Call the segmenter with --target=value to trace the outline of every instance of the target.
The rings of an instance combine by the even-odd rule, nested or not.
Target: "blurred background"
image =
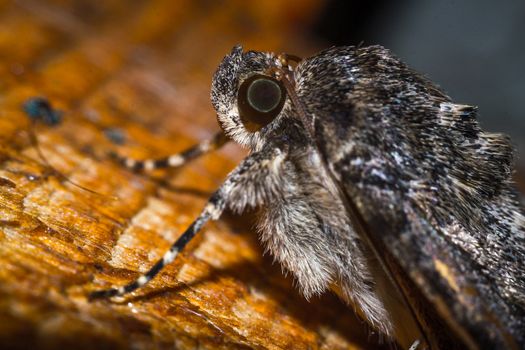
[[[359,1],[331,0],[324,4],[310,30],[315,35],[325,42],[336,45],[365,44],[380,44],[390,49],[412,67],[423,73],[441,86],[456,102],[479,106],[479,119],[484,130],[504,132],[511,136],[521,156],[519,162],[521,168],[525,168],[525,41],[523,37],[525,30],[525,1],[515,0],[496,2],[488,0],[436,1],[424,0],[380,1]]]
[[[407,63],[436,82],[457,102],[479,106],[479,119],[486,130],[506,132],[511,135],[521,154],[525,154],[525,39],[525,0],[509,0],[497,2],[489,0],[438,1],[422,0],[376,1],[354,0],[304,0],[251,2],[229,1],[180,1],[171,4],[166,1],[155,1],[152,6],[144,6],[148,1],[130,0],[112,0],[101,3],[77,0],[30,1],[26,0],[0,0],[0,21],[12,21],[9,12],[24,13],[67,33],[49,39],[41,26],[21,25],[0,27],[0,58],[9,61],[11,74],[21,75],[42,58],[52,56],[45,40],[56,40],[51,46],[55,51],[78,39],[79,34],[96,36],[111,26],[126,28],[125,23],[142,11],[151,11],[146,23],[131,28],[126,36],[140,36],[140,27],[144,26],[144,37],[131,42],[135,46],[126,53],[127,58],[146,61],[151,56],[152,48],[162,46],[162,57],[181,62],[195,51],[201,55],[192,57],[192,67],[210,79],[215,66],[234,44],[241,43],[248,49],[295,52],[307,56],[332,45],[380,44],[390,49]],[[153,35],[146,32],[152,21],[162,22],[171,15],[173,22],[161,25]],[[14,43],[8,39],[13,33],[20,39]],[[518,163],[525,169],[525,155]]]
[[[237,216],[210,225],[189,250],[164,270],[163,277],[151,282],[149,297],[134,299],[132,305],[86,303],[86,291],[124,283],[151,264],[200,211],[205,200],[246,152],[234,144],[190,164],[178,173],[154,177],[131,173],[107,159],[108,149],[137,159],[172,154],[211,136],[219,128],[209,98],[211,78],[220,60],[239,42],[246,49],[293,53],[306,57],[333,45],[382,45],[442,87],[456,102],[479,106],[479,119],[484,130],[509,133],[521,154],[518,162],[522,179],[525,172],[525,1],[474,0],[452,1],[409,0],[399,1],[307,0],[229,1],[201,0],[0,0],[0,348],[147,348],[212,349],[223,348],[350,349],[371,348],[371,331],[332,295],[307,302],[264,254],[250,225]],[[45,96],[54,107],[64,112],[60,126],[36,126],[39,144],[49,163],[80,185],[120,198],[114,202],[90,194],[45,173],[47,169],[28,140],[28,119],[20,106],[32,96]],[[122,134],[122,142],[113,142],[105,136],[108,132]],[[191,288],[165,287],[191,284]],[[185,273],[179,275],[179,266],[186,266]]]

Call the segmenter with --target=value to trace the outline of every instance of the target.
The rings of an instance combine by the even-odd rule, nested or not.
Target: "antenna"
[[[53,109],[48,100],[42,97],[34,97],[26,101],[23,105],[23,109],[30,118],[30,125],[27,130],[31,144],[35,149],[38,156],[47,168],[49,168],[56,177],[82,190],[92,194],[113,200],[118,200],[118,197],[98,192],[85,187],[75,182],[51,165],[51,164],[44,155],[40,147],[37,136],[34,130],[38,121],[42,121],[46,125],[53,127],[59,124],[62,120],[63,112],[58,110]]]

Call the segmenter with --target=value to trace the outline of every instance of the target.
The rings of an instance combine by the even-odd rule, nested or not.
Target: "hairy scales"
[[[235,168],[211,197],[201,213],[157,263],[147,272],[128,285],[92,293],[91,298],[105,298],[130,293],[154,278],[165,265],[171,262],[208,220],[218,219],[225,208],[240,212],[249,207],[258,208],[260,237],[266,248],[284,268],[295,276],[300,289],[307,298],[330,289],[336,292],[381,334],[395,338],[406,348],[415,342],[438,348],[522,348],[525,342],[525,219],[511,180],[513,165],[512,147],[505,136],[485,132],[478,127],[475,107],[456,104],[433,83],[408,68],[387,50],[379,46],[332,48],[307,59],[244,50],[238,45],[222,61],[213,78],[211,97],[223,133],[252,152]],[[225,143],[224,135],[217,136],[176,155],[154,160],[137,161],[121,158],[123,164],[136,170],[180,165]],[[253,98],[243,94],[256,84],[263,93]],[[287,57],[298,62],[296,67],[289,67]],[[439,331],[450,335],[441,337]]]
[[[300,62],[294,71],[295,93],[315,123],[316,140],[310,140],[298,120],[296,107],[288,101],[280,115],[270,124],[255,133],[248,133],[239,121],[235,98],[236,87],[251,74],[266,72],[275,59],[270,53],[244,52],[238,47],[222,62],[214,78],[212,97],[222,128],[236,141],[256,151],[278,142],[289,144],[287,155],[271,184],[267,203],[261,200],[261,237],[270,252],[288,269],[293,272],[306,296],[322,291],[333,282],[346,299],[356,303],[370,323],[387,334],[391,334],[390,316],[374,286],[379,282],[372,277],[371,254],[350,225],[344,209],[318,162],[314,149],[317,144],[332,173],[355,203],[375,235],[397,260],[431,301],[443,298],[456,319],[475,334],[500,344],[505,343],[505,331],[523,343],[524,294],[524,218],[511,183],[512,163],[512,147],[504,135],[484,133],[477,125],[475,107],[454,104],[449,97],[430,81],[411,70],[384,48],[375,46],[366,48],[345,47],[331,49]],[[494,334],[483,334],[492,315],[506,325],[500,329],[494,328]],[[444,265],[450,275],[443,276]]]
[[[237,211],[244,209],[244,204],[257,205],[260,210],[260,221],[261,239],[267,249],[286,270],[293,273],[301,290],[306,297],[321,293],[335,285],[345,287],[340,288],[345,299],[353,302],[371,323],[384,334],[392,335],[392,326],[388,313],[378,296],[373,278],[359,237],[354,233],[343,206],[320,164],[319,156],[313,149],[312,141],[307,138],[299,122],[294,121],[292,104],[288,103],[277,120],[267,127],[254,135],[243,130],[236,113],[235,89],[229,90],[251,74],[258,73],[258,69],[267,69],[274,59],[263,53],[248,52],[242,56],[231,55],[225,59],[215,75],[212,91],[212,101],[219,114],[219,121],[225,130],[238,142],[248,146],[254,151],[286,145],[286,154],[276,161],[280,166],[269,165],[274,171],[260,171],[256,179],[251,179],[239,188],[239,195],[231,198],[231,207]],[[235,58],[244,58],[236,63]]]
[[[512,165],[512,148],[506,136],[482,132],[477,123],[473,107],[455,104],[431,82],[412,71],[382,47],[330,49],[304,62],[296,71],[298,95],[308,101],[307,111],[315,116],[317,136],[331,169],[351,197],[355,199],[365,218],[372,223],[380,215],[389,228],[377,233],[407,271],[417,271],[418,277],[426,277],[422,286],[430,296],[440,292],[454,302],[458,318],[470,323],[481,314],[485,319],[480,322],[488,322],[490,314],[495,315],[520,342],[524,342],[525,316],[525,219],[511,182]],[[457,289],[446,288],[435,266],[441,262],[452,271]],[[487,335],[480,332],[479,337],[505,337],[501,334]]]

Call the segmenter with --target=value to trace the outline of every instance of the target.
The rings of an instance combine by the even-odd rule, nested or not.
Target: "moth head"
[[[242,46],[235,46],[229,55],[225,57],[214,74],[211,93],[211,101],[217,113],[218,122],[226,134],[241,145],[254,149],[260,149],[264,143],[265,136],[277,127],[282,116],[287,100],[287,94],[284,84],[274,75],[275,68],[279,61],[273,54],[253,51],[243,52]]]

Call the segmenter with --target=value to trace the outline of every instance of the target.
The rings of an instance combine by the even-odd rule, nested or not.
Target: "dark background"
[[[365,45],[380,44],[390,49],[408,64],[441,86],[455,102],[479,106],[479,120],[484,129],[493,132],[504,132],[510,135],[521,156],[517,161],[522,171],[525,167],[525,1],[502,1],[480,0],[448,1],[413,0],[395,1],[359,1],[331,0],[324,5],[319,17],[311,27],[311,33],[322,41],[336,45],[355,45],[361,42]]]

